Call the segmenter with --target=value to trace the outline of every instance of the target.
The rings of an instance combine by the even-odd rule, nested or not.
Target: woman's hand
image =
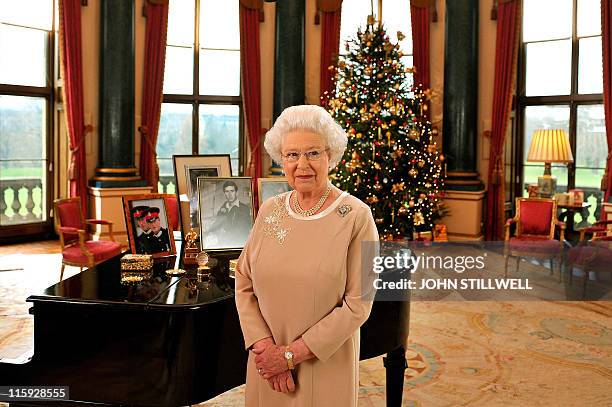
[[[273,390],[284,393],[293,392],[295,389],[295,383],[292,376],[291,372],[287,370],[279,374],[268,379],[268,383]]]
[[[274,345],[269,345],[263,350],[256,350],[254,347],[253,351],[256,355],[255,360],[257,370],[262,377],[267,380],[279,374],[288,370],[287,361],[284,356],[285,347]]]
[[[251,349],[256,355],[264,351],[268,346],[273,345],[274,345],[274,341],[272,337],[266,337],[256,342],[252,345]]]

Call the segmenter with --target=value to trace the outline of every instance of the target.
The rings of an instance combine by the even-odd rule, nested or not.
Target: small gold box
[[[121,259],[121,270],[132,271],[146,271],[150,270],[153,266],[153,259],[151,255],[145,254],[125,254]]]

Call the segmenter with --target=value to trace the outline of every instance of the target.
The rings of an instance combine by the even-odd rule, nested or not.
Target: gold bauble
[[[420,132],[419,131],[415,129],[411,129],[409,133],[409,138],[415,140],[419,138],[420,134]]]
[[[384,75],[382,74],[384,73],[379,73],[376,75],[378,79],[382,79]]]
[[[413,207],[415,206],[415,202],[412,200],[411,199],[408,203],[409,207]]]
[[[410,169],[412,170],[409,170],[409,175],[416,178],[417,174],[418,176],[418,171],[414,169]]]
[[[418,161],[418,165],[420,168],[424,167],[425,163],[425,161],[421,160]]]
[[[351,97],[348,97],[346,100],[347,103],[351,104],[353,100]]]
[[[393,126],[394,126],[398,123],[394,120],[395,119],[391,120],[390,124]]]
[[[406,216],[408,213],[408,209],[404,206],[402,204],[398,210],[398,215],[401,216]]]
[[[373,44],[369,41],[367,43],[366,41],[366,46],[369,47]]]
[[[376,218],[375,221],[376,224],[380,224],[379,225],[384,223],[384,219],[382,218]]]

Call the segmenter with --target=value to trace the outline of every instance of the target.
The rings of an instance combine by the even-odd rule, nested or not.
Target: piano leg
[[[404,374],[407,367],[407,362],[405,358],[405,350],[404,346],[401,346],[387,353],[387,356],[383,358],[383,362],[386,369],[386,391],[387,407],[402,407],[402,401],[404,381]]]

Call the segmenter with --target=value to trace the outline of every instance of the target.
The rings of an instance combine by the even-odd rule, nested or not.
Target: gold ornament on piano
[[[198,233],[192,228],[185,236],[185,241],[186,243],[183,261],[183,265],[193,265],[197,264],[196,257],[200,253],[196,243],[199,237]]]
[[[198,253],[196,257],[196,261],[198,265],[198,274],[206,273],[210,273],[210,268],[208,265],[210,258],[208,254],[204,251],[202,251]]]
[[[235,274],[237,270],[238,259],[233,259],[229,261],[229,277],[231,278],[235,278]]]

